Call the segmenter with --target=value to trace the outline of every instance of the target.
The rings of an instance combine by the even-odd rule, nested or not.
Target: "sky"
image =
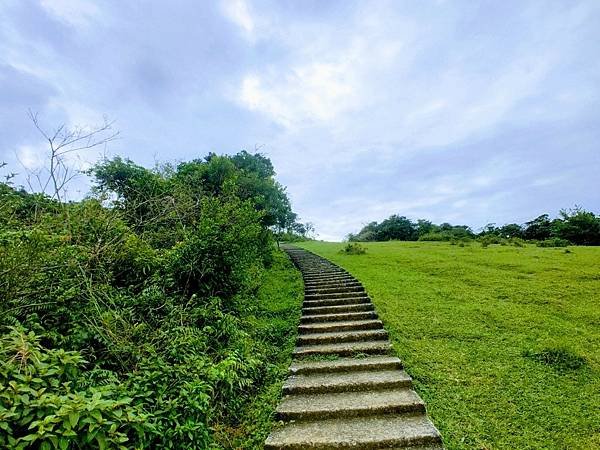
[[[543,213],[557,214],[560,209],[578,206],[600,213],[600,1],[557,1],[348,1],[321,0],[285,1],[224,0],[220,1],[0,0],[0,160],[7,163],[0,173],[17,172],[16,184],[45,164],[47,147],[26,113],[37,112],[43,127],[96,125],[108,116],[121,136],[101,150],[106,156],[123,155],[144,166],[199,158],[210,152],[233,154],[240,150],[259,151],[270,157],[300,219],[314,223],[319,239],[339,240],[372,221],[380,221],[393,214],[468,225],[476,230],[488,223],[523,222]],[[71,155],[72,163],[84,169],[99,156],[99,148]],[[77,180],[69,195],[79,197],[90,187],[85,179]]]

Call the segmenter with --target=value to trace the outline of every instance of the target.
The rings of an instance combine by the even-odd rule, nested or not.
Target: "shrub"
[[[365,254],[367,250],[366,248],[359,243],[348,243],[344,248],[340,250],[340,254],[341,253],[348,255],[358,255]]]
[[[570,243],[570,242],[564,239],[558,238],[551,238],[541,241],[539,241],[535,244],[539,247],[566,247],[571,244]]]
[[[493,244],[506,245],[507,241],[506,239],[496,235],[485,235],[479,239],[483,248],[487,248],[489,245]]]
[[[577,370],[585,366],[587,362],[585,358],[578,355],[568,349],[562,348],[546,348],[538,352],[528,351],[523,352],[524,356],[554,368],[559,371]]]
[[[449,241],[453,238],[452,237],[451,235],[447,233],[437,232],[429,232],[419,236],[418,240],[421,241]]]
[[[78,352],[45,349],[39,343],[40,337],[31,332],[25,333],[22,329],[13,328],[1,338],[0,372],[0,447],[22,448],[33,446],[42,449],[63,449],[75,447],[122,448],[129,442],[142,440],[146,432],[150,430],[149,417],[132,404],[132,398],[125,396],[117,385],[110,384],[82,389],[79,385],[81,378],[80,369],[85,362]]]
[[[516,237],[514,237],[509,239],[509,243],[516,247],[525,247],[526,244],[524,240],[520,238]]]

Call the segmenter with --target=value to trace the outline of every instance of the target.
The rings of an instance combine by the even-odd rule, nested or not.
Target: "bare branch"
[[[118,138],[120,132],[112,129],[115,121],[109,121],[104,116],[104,123],[99,126],[88,128],[77,126],[69,129],[64,123],[57,127],[52,134],[46,132],[41,125],[37,114],[30,109],[27,114],[35,127],[48,143],[49,149],[49,167],[45,169],[48,178],[43,184],[38,171],[35,175],[44,193],[51,185],[52,197],[60,201],[66,192],[66,185],[79,174],[65,159],[65,155],[87,150],[103,145],[106,149],[106,144]],[[30,188],[32,184],[28,181]]]

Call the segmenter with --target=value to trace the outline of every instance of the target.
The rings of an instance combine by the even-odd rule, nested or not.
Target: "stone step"
[[[388,354],[392,348],[390,343],[387,341],[371,341],[367,342],[361,342],[339,343],[329,344],[309,345],[296,347],[293,353],[295,357],[336,355],[339,356],[348,356],[361,354],[376,355],[381,355]]]
[[[373,341],[386,340],[388,337],[388,333],[382,329],[378,330],[365,330],[355,331],[333,332],[322,333],[302,334],[297,337],[297,345],[301,346],[334,343]]]
[[[326,275],[334,275],[343,274],[347,276],[348,272],[338,267],[332,266],[324,266],[315,270],[304,268],[302,272],[303,277],[310,277]]]
[[[300,318],[301,324],[308,324],[320,322],[336,322],[358,320],[366,320],[377,319],[377,314],[373,311],[365,311],[363,312],[341,313],[329,314],[309,315],[305,315]]]
[[[367,390],[377,390],[395,388],[407,388],[411,386],[412,381],[409,375],[405,372],[401,370],[384,370],[368,372],[363,371],[357,372],[321,373],[292,375],[286,381],[283,386],[283,393],[287,395],[293,394],[316,393],[349,392],[355,392]]]
[[[321,285],[334,284],[350,284],[358,282],[356,279],[350,276],[344,276],[342,277],[331,277],[315,279],[312,280],[308,279],[304,279],[303,282],[305,287],[312,287]]]
[[[304,286],[305,292],[309,292],[312,290],[317,290],[323,288],[332,288],[359,287],[363,287],[362,284],[356,281],[341,281],[343,282],[336,281],[331,282],[321,282],[305,283]]]
[[[316,300],[312,300],[304,301],[303,306],[305,308],[309,307],[328,306],[336,306],[348,304],[353,304],[370,303],[370,299],[367,297],[353,297],[347,298]]]
[[[355,292],[335,292],[325,293],[309,294],[305,294],[304,299],[307,300],[314,300],[329,299],[342,298],[361,297],[365,297],[368,295],[363,291],[359,291]]]
[[[396,357],[386,356],[370,356],[362,358],[339,358],[335,360],[317,361],[293,361],[289,369],[290,374],[301,374],[322,373],[343,372],[370,371],[385,370],[402,369],[403,367],[400,359]]]
[[[357,280],[353,276],[348,273],[344,272],[322,272],[318,274],[312,274],[302,273],[302,278],[306,281],[314,281],[337,280]]]
[[[351,292],[365,292],[363,285],[354,285],[352,286],[335,286],[331,287],[327,286],[325,287],[305,288],[305,295],[324,294],[330,293]]]
[[[303,315],[310,316],[322,314],[331,314],[351,312],[357,312],[372,311],[375,309],[371,303],[360,303],[362,304],[347,305],[329,306],[302,308]]]
[[[339,417],[344,418],[371,415],[402,413],[425,413],[425,404],[412,389],[401,388],[387,390],[315,394],[302,394],[285,396],[276,411],[278,419],[283,421],[298,420],[319,420]]]
[[[350,449],[361,449],[365,450],[402,448],[408,450],[439,450],[443,449],[440,434],[428,418],[424,415],[386,414],[381,416],[341,418],[312,421],[304,421],[292,422],[274,430],[265,443],[265,450],[295,450],[314,449],[325,450]]]
[[[301,324],[298,329],[299,333],[303,334],[318,333],[334,332],[349,331],[362,330],[383,329],[383,323],[379,320],[356,320],[354,321],[332,322],[325,322],[310,324]]]

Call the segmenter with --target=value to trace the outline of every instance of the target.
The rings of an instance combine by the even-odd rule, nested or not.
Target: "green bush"
[[[358,255],[365,254],[367,250],[366,248],[359,243],[351,242],[347,244],[346,244],[343,249],[340,250],[340,253],[343,253],[349,255]]]
[[[250,413],[247,407],[284,377],[285,371],[272,371],[283,348],[288,349],[294,324],[289,310],[267,340],[269,321],[258,324],[254,321],[264,306],[256,304],[266,269],[281,260],[273,258],[272,224],[285,225],[293,216],[283,188],[274,180],[269,159],[244,153],[234,157],[215,157],[153,171],[118,158],[101,163],[93,171],[97,184],[95,197],[72,203],[59,203],[0,183],[0,336],[2,340],[0,384],[0,447],[36,448],[210,448],[214,443],[215,428],[239,425]],[[257,434],[263,441],[266,424],[264,419]]]
[[[539,241],[535,244],[539,247],[566,247],[570,245],[570,242],[564,239],[558,238],[551,238],[541,241]]]
[[[39,344],[40,336],[12,327],[9,332],[1,337],[0,372],[0,446],[20,449],[34,446],[41,449],[60,449],[89,447],[106,448],[125,448],[132,441],[143,441],[145,433],[151,430],[147,415],[132,404],[132,399],[125,395],[121,388],[113,384],[84,388],[80,388],[81,368],[85,362],[79,352],[67,352],[61,349],[45,349]]]

